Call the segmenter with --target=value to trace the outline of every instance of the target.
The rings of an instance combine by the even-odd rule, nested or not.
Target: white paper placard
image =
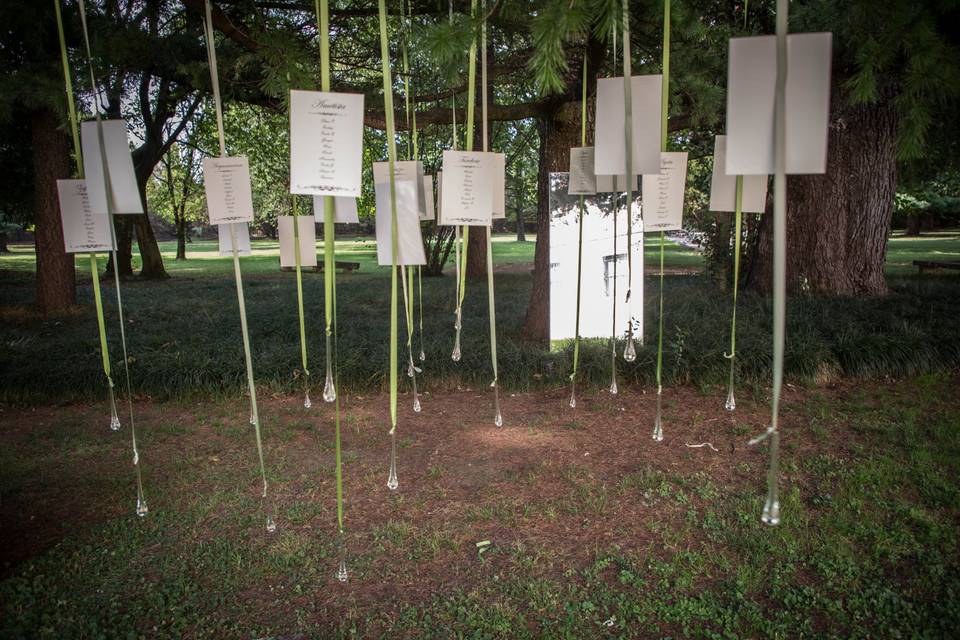
[[[316,218],[312,216],[297,216],[298,232],[300,244],[300,263],[302,267],[315,267],[317,263],[316,242]],[[280,261],[281,267],[295,267],[296,263],[293,220],[295,216],[277,216],[280,251]]]
[[[426,206],[425,212],[421,212],[420,220],[435,220],[434,179],[432,175],[424,175],[422,182],[422,190],[425,194]]]
[[[361,176],[364,97],[360,94],[292,90],[290,96],[290,187],[291,193],[359,197],[361,193]]]
[[[725,174],[726,136],[718,135],[715,139],[714,163],[711,181],[709,210],[717,212],[736,211],[736,176]],[[750,175],[743,177],[742,212],[762,213],[765,211],[768,175]]]
[[[774,110],[776,75],[776,36],[760,36],[730,39],[727,102],[727,136],[726,171],[732,175],[774,174]],[[825,173],[829,116],[832,33],[807,33],[787,35],[786,134],[786,174],[816,174]]]
[[[112,251],[114,247],[109,226],[111,222],[110,217],[93,213],[91,209],[85,180],[57,180],[57,185],[65,250],[68,253],[76,253],[106,251]]]
[[[596,178],[597,193],[612,193],[610,192],[622,193],[626,192],[627,182],[625,175],[614,176],[612,175],[597,175]],[[634,182],[632,190],[635,192],[639,190],[640,183],[639,176],[634,176]]]
[[[236,222],[252,222],[254,217],[248,159],[244,156],[237,157],[204,158],[202,163],[209,220],[211,224],[222,224]]]
[[[642,210],[645,230],[649,232],[678,230],[682,228],[682,219],[688,156],[687,152],[661,152],[661,173],[653,175],[644,175],[642,179]]]
[[[493,208],[493,194],[495,183],[495,167],[493,155],[488,153],[464,151],[444,150],[443,155],[443,179],[445,186],[442,190],[442,199],[443,225],[487,226],[491,224]]]
[[[423,218],[426,214],[426,198],[422,187],[424,174],[422,161],[396,161],[394,165],[394,180],[399,181],[413,181],[417,187],[418,218]],[[373,162],[373,169],[374,184],[389,184],[389,162]]]
[[[112,214],[143,214],[143,206],[136,180],[127,134],[126,122],[122,120],[103,120],[102,124],[104,144],[114,206]],[[82,150],[91,210],[94,214],[108,214],[103,172],[103,165],[98,137],[96,120],[81,123]]]
[[[626,171],[625,159],[624,100],[624,79],[620,77],[598,79],[595,124],[595,160],[594,171],[596,175],[624,175]],[[662,90],[662,75],[644,75],[631,77],[632,96],[633,150],[632,174],[637,175],[658,173],[659,166]]]
[[[237,239],[237,247],[239,255],[252,255],[248,224],[245,222],[218,224],[218,238],[219,254],[222,256],[232,256],[232,239],[230,227],[234,226]]]
[[[442,192],[443,174],[442,170],[438,170],[436,177],[436,187],[437,191],[436,208],[436,221],[439,226],[445,224],[442,220]]]
[[[593,195],[597,193],[597,177],[594,171],[594,147],[572,147],[570,151],[569,180],[568,195]]]
[[[397,265],[422,265],[426,263],[425,255],[422,241],[418,214],[417,195],[418,190],[416,181],[395,181],[395,190],[397,213],[398,247]],[[378,265],[389,267],[392,263],[392,215],[389,183],[375,185],[376,195],[376,234]]]
[[[494,180],[493,203],[492,219],[506,219],[505,192],[505,154],[501,153],[489,152],[493,159],[494,169]]]
[[[334,197],[334,223],[359,223],[357,203],[357,199],[353,197]],[[315,218],[318,223],[323,224],[325,217],[323,200],[324,196],[313,196],[313,209]]]

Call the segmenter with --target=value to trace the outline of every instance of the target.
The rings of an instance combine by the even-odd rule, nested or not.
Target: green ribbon
[[[59,0],[54,0],[62,65],[63,69],[68,114],[78,178],[83,179],[85,174],[80,140],[78,119],[76,110],[62,15]],[[114,384],[111,374],[111,368],[100,285],[100,278],[96,252],[89,252],[89,258],[100,344],[102,367],[108,383],[108,394],[111,411],[111,428],[119,428],[114,391]]]
[[[107,213],[111,235],[114,274],[125,378],[127,389],[127,401],[130,420],[132,447],[137,489],[137,514],[142,517],[146,515],[148,510],[143,489],[141,468],[137,441],[132,398],[132,386],[129,368],[129,359],[126,340],[118,263],[116,249],[117,244],[114,223],[114,208],[113,195],[107,163],[107,158],[101,118],[98,110],[94,109],[94,114],[97,125],[97,133],[107,208]],[[96,93],[97,89],[84,0],[79,0],[79,9],[90,80],[91,90]]]
[[[474,137],[475,95],[477,42],[475,34],[471,41],[469,52],[468,75],[468,93],[465,150],[473,151]],[[458,343],[462,319],[462,305],[465,297],[467,264],[470,225],[463,225],[461,234],[462,250],[460,254],[461,263],[460,265],[457,312],[458,321],[457,325]],[[471,0],[471,17],[475,19],[477,7],[477,0]]]
[[[255,430],[255,437],[262,483],[262,502],[266,517],[266,524],[268,532],[274,531],[276,526],[273,520],[272,511],[265,502],[268,485],[266,475],[256,391],[243,288],[241,268],[239,259],[237,235],[235,226],[232,222],[228,226],[230,233],[234,272],[241,326],[246,372],[251,409],[250,420]],[[226,150],[220,90],[212,20],[212,9],[210,0],[206,0],[204,28],[216,115],[218,139],[221,157],[227,156]]]
[[[580,194],[579,201],[579,215],[578,240],[576,299],[575,333],[573,364],[572,372],[569,377],[572,383],[571,392],[570,406],[575,408],[576,402],[575,398],[576,378],[578,370],[580,346],[580,326],[582,259],[583,222],[585,213],[584,196]],[[581,118],[581,146],[586,147],[587,93],[587,53],[585,49],[583,57],[582,83]]]
[[[632,261],[633,247],[632,240],[633,178],[632,145],[633,137],[632,114],[632,64],[630,44],[630,30],[629,4],[628,0],[623,0],[623,65],[624,87],[624,120],[625,142],[625,171],[627,202],[627,235],[628,279],[626,299],[628,304],[628,340],[633,341],[632,302],[631,298],[632,290]]]
[[[296,196],[292,195],[294,242],[294,249],[298,310],[301,354],[302,365],[305,378],[305,399],[309,402],[309,379],[310,373],[308,367],[305,320],[302,279],[302,262],[299,229],[299,209]]]
[[[732,305],[730,339],[730,352],[723,355],[730,360],[728,395],[725,407],[729,410],[733,410],[735,406],[734,392],[735,374],[736,339],[736,319],[741,251],[743,183],[743,176],[736,176],[735,205],[734,256],[734,264],[732,290]]]
[[[665,249],[665,231],[659,231],[659,301],[658,324],[658,344],[656,368],[657,404],[653,438],[658,441],[663,440],[662,423],[662,375],[664,323],[663,318],[664,261]],[[666,152],[668,139],[669,92],[670,46],[670,13],[671,9],[670,0],[664,0],[663,44],[662,61],[661,129],[661,152]]]

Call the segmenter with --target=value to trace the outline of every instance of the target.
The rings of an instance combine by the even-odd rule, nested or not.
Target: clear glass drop
[[[121,423],[118,416],[112,383],[109,386],[109,398],[111,414],[110,425],[110,430],[117,431],[121,428]]]
[[[395,491],[398,487],[397,469],[396,460],[396,437],[394,432],[391,436],[391,457],[389,474],[387,484],[388,489]]]
[[[337,578],[339,582],[343,583],[347,582],[348,578],[348,574],[346,566],[345,558],[341,557],[339,561],[339,566],[337,574]]]
[[[305,391],[304,401],[303,406],[308,409],[312,407],[312,402],[309,393],[309,391]]]
[[[408,360],[407,376],[411,378],[415,377],[414,376],[414,367],[412,359]]]
[[[415,395],[414,399],[413,408],[414,412],[419,413],[421,412],[422,408],[420,400],[419,395]]]
[[[572,408],[576,408],[577,404],[575,395],[575,391],[576,390],[572,389],[569,401],[569,407]]]
[[[452,352],[451,357],[454,362],[459,362],[461,359],[461,351],[459,343],[459,337],[458,335],[454,348]]]
[[[499,408],[496,413],[494,422],[495,426],[500,427],[504,426],[503,425],[503,420],[501,412],[500,413]]]
[[[663,440],[663,433],[661,411],[661,394],[658,389],[655,422],[652,436],[653,440],[659,442]]]
[[[266,519],[266,531],[269,533],[274,533],[277,528],[276,524],[272,517],[273,516],[268,515]]]
[[[780,522],[780,505],[775,493],[768,494],[764,507],[761,520],[764,523],[771,526],[777,526]]]
[[[133,452],[133,464],[134,466],[138,465],[139,461],[139,457],[138,450],[134,449]]]
[[[328,368],[323,394],[323,398],[327,403],[336,401],[336,391],[332,371]]]
[[[138,496],[137,502],[136,511],[137,516],[141,517],[145,517],[148,513],[148,507],[145,500],[142,496]]]
[[[422,348],[419,354],[419,359],[421,362],[425,362],[425,352]]]
[[[623,359],[627,362],[634,362],[637,356],[634,341],[632,335],[627,339],[626,345],[624,349],[623,355]]]
[[[256,426],[257,422],[257,420],[254,414],[251,409],[250,417],[249,415],[249,421],[250,425]]]
[[[612,395],[617,395],[618,393],[618,388],[616,378],[612,378],[611,384],[609,388],[609,393]]]
[[[734,389],[731,387],[729,390],[728,395],[725,402],[725,409],[728,411],[733,411],[736,409],[736,405],[734,393]]]

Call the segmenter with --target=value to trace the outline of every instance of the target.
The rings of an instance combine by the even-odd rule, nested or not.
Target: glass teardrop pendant
[[[571,390],[571,393],[569,401],[569,407],[572,408],[576,408],[577,405],[575,393],[575,386],[573,386]]]
[[[312,407],[312,402],[309,393],[309,391],[305,391],[303,406],[308,409]]]
[[[459,337],[458,337],[451,355],[452,360],[455,362],[459,362],[462,356],[460,347],[459,342]]]
[[[266,519],[266,531],[269,533],[273,533],[277,530],[277,526],[272,516],[268,515]]]
[[[413,408],[414,412],[419,413],[421,412],[422,408],[421,404],[418,393],[414,398]]]
[[[613,378],[612,379],[611,384],[609,388],[609,393],[612,395],[617,395],[618,393],[618,387],[617,382],[615,377]]]
[[[769,493],[765,502],[761,519],[763,523],[772,526],[777,526],[780,522],[780,505],[775,493]]]
[[[339,561],[339,566],[337,574],[337,578],[339,582],[343,583],[347,582],[348,578],[348,574],[345,559],[341,557]]]
[[[257,425],[257,420],[254,414],[251,409],[251,412],[249,418],[249,424],[255,426]]]
[[[396,461],[396,438],[395,433],[391,433],[391,455],[390,466],[387,484],[388,489],[392,491],[398,488],[397,468]]]
[[[725,409],[728,411],[734,411],[736,408],[736,404],[734,394],[734,389],[731,387],[729,390],[728,395],[725,402]]]
[[[425,352],[422,348],[419,354],[419,360],[422,362],[420,363],[425,362]]]
[[[108,388],[109,392],[109,400],[111,413],[110,428],[113,431],[117,431],[121,428],[121,423],[118,416],[112,383],[111,382]]]
[[[624,349],[623,355],[623,359],[627,362],[634,362],[637,356],[634,341],[632,335],[627,339],[626,345]]]
[[[658,389],[655,422],[652,436],[653,440],[659,442],[663,440],[663,434],[661,410],[661,394]]]
[[[136,509],[136,513],[138,517],[145,517],[148,513],[148,507],[145,500],[142,496],[138,496]]]
[[[323,399],[327,402],[334,402],[337,396],[332,372],[328,367],[326,378],[326,380],[323,392]]]

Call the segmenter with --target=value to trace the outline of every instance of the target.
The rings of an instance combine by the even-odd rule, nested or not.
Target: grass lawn
[[[401,397],[398,492],[387,491],[387,397],[346,396],[344,432],[348,583],[336,582],[337,553],[331,419],[327,404],[306,412],[294,396],[263,399],[265,454],[278,530],[265,533],[254,444],[243,402],[140,403],[138,410],[149,517],[136,519],[127,430],[109,432],[102,404],[3,409],[0,456],[3,577],[0,581],[0,636],[41,638],[362,637],[482,638],[713,637],[951,637],[960,611],[960,417],[957,377],[924,376],[898,383],[842,384],[816,389],[787,388],[783,413],[782,526],[772,529],[759,523],[766,450],[745,444],[765,427],[768,409],[764,394],[743,394],[734,415],[723,410],[723,390],[702,393],[688,387],[665,390],[665,442],[652,442],[653,396],[636,387],[612,396],[602,391],[585,391],[576,411],[566,407],[566,390],[504,397],[505,427],[492,427],[490,393],[485,387],[424,396],[424,412],[416,416]]]

